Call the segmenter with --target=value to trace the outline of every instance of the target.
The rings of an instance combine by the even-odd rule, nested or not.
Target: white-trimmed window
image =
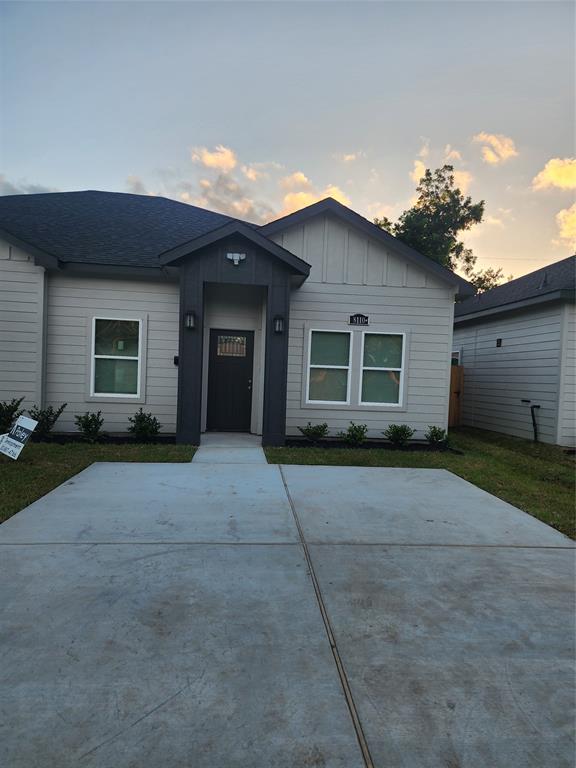
[[[345,331],[311,330],[309,340],[308,377],[307,388],[307,403],[333,403],[348,404],[350,400],[350,371],[351,349],[351,332]]]
[[[364,332],[363,336],[362,363],[360,382],[360,405],[398,406],[402,404],[403,392],[403,379],[405,338],[404,334],[396,334],[376,332]]]
[[[116,319],[96,317],[93,319],[92,336],[92,360],[91,395],[99,397],[117,397],[138,398],[140,393],[141,350],[142,338],[142,321],[138,319]]]

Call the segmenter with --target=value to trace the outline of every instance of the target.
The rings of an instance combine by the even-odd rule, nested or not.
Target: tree
[[[473,273],[466,278],[476,287],[477,293],[482,293],[501,284],[504,280],[509,281],[513,279],[512,275],[505,277],[502,268],[495,269],[493,268],[487,268],[486,270]]]
[[[473,225],[481,222],[484,214],[484,201],[473,203],[471,198],[464,195],[455,183],[453,166],[445,165],[434,171],[426,170],[417,187],[417,199],[413,207],[404,211],[396,223],[392,223],[388,218],[374,219],[374,223],[416,250],[452,270],[461,269],[468,279],[481,291],[496,286],[503,278],[502,270],[489,269],[482,271],[474,272],[476,258],[471,249],[466,247],[458,238],[461,233],[470,229]]]

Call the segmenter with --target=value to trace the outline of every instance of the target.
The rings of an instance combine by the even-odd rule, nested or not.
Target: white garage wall
[[[521,403],[522,398],[541,406],[536,414],[540,438],[543,442],[556,443],[562,313],[559,305],[535,308],[500,316],[492,320],[463,326],[457,325],[454,332],[454,349],[462,348],[462,363],[464,367],[464,384],[462,400],[463,424],[529,439],[534,438],[529,405]],[[502,347],[495,346],[497,338],[502,338]]]
[[[558,432],[557,441],[561,446],[572,447],[576,446],[576,310],[574,304],[566,304],[563,309],[562,348],[562,362],[560,374],[560,392],[558,416]]]

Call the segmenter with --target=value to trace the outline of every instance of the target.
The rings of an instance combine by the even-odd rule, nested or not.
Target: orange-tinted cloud
[[[476,143],[483,144],[482,149],[483,161],[491,165],[497,165],[504,162],[513,157],[518,156],[518,152],[515,146],[513,139],[502,134],[490,134],[486,132],[480,132],[474,136],[472,140]]]
[[[571,207],[560,211],[556,216],[556,221],[559,228],[559,236],[563,242],[573,248],[576,248],[576,202]]]
[[[191,155],[191,159],[207,168],[215,169],[222,172],[229,172],[235,168],[237,164],[237,157],[235,152],[231,149],[222,145],[217,145],[212,152],[205,147],[201,147],[193,149]]]
[[[534,178],[532,182],[532,187],[535,191],[554,187],[566,190],[576,189],[576,158],[553,158],[548,161],[543,169]]]

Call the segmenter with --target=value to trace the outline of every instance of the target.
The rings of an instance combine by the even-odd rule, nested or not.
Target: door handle
[[[252,387],[252,379],[249,379],[248,382],[248,391],[251,391]]]

